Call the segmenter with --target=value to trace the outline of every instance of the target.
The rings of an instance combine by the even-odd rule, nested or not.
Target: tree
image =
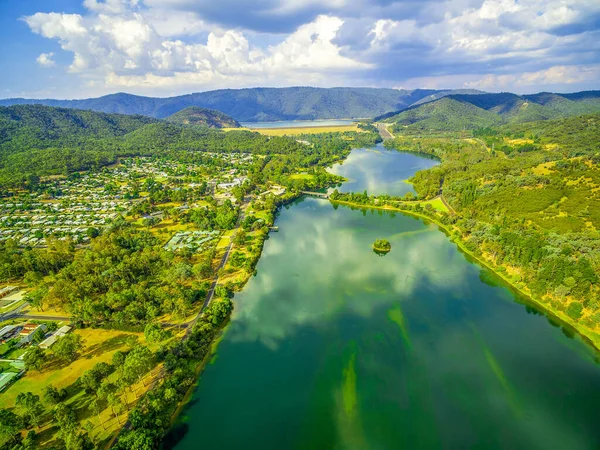
[[[21,414],[22,417],[26,418],[37,427],[40,425],[42,416],[45,410],[40,400],[40,397],[30,392],[20,392],[16,398],[16,405]]]
[[[135,429],[125,433],[119,440],[115,448],[125,450],[152,450],[156,448],[155,442],[156,440],[156,434],[152,430],[144,429]]]
[[[114,367],[104,362],[101,362],[96,364],[93,368],[85,372],[78,380],[81,385],[85,390],[89,394],[93,394],[98,395],[98,391],[101,385],[103,380],[114,371]]]
[[[64,362],[73,362],[77,357],[79,352],[83,347],[84,342],[80,335],[72,333],[61,338],[54,344],[53,348],[53,352],[55,356]]]
[[[31,304],[34,307],[40,311],[43,311],[43,303],[45,298],[49,291],[48,286],[42,284],[36,289],[25,295],[25,300]]]
[[[26,368],[33,370],[41,371],[46,361],[46,354],[45,350],[37,346],[33,346],[26,352],[23,358],[24,363]]]
[[[25,439],[23,441],[23,447],[27,450],[33,450],[37,448],[38,447],[36,441],[37,434],[34,430],[30,430],[27,434]]]
[[[60,428],[61,432],[69,434],[74,432],[78,429],[79,425],[77,421],[76,414],[69,406],[64,403],[60,403],[55,406],[54,411],[54,417]]]
[[[29,271],[25,273],[23,280],[27,285],[29,287],[34,287],[38,285],[43,279],[43,275],[41,272],[33,271]]]
[[[44,392],[44,400],[49,406],[54,406],[61,402],[65,400],[67,395],[65,389],[60,389],[60,390],[56,388],[52,385],[48,385]]]
[[[113,354],[112,361],[112,365],[117,368],[121,368],[125,360],[126,355],[123,351],[118,350]]]
[[[129,385],[139,381],[152,367],[154,356],[148,348],[144,346],[137,346],[126,356],[123,368],[123,378]]]
[[[16,438],[23,425],[21,418],[11,411],[7,409],[0,409],[0,435],[1,443],[4,444],[9,442]]]
[[[234,241],[235,244],[239,246],[243,246],[245,244],[247,236],[246,233],[243,228],[240,228],[238,232],[236,234]]]
[[[120,414],[123,410],[123,405],[120,399],[116,394],[112,393],[107,395],[107,401],[112,410],[113,413],[118,420],[119,413]]]
[[[152,343],[157,343],[162,341],[168,337],[168,333],[157,323],[150,323],[146,325],[144,331],[144,335],[147,342]]]
[[[46,332],[45,334],[45,331],[40,327],[36,329],[32,337],[32,342],[36,343],[36,344],[41,342],[44,340]]]

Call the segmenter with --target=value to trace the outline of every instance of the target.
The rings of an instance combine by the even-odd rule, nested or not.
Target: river
[[[303,198],[282,209],[276,223],[281,231],[271,234],[257,267],[257,274],[234,299],[235,310],[215,355],[206,368],[177,425],[178,449],[440,449],[591,449],[600,447],[600,429],[597,425],[597,412],[600,401],[600,370],[595,352],[532,308],[518,302],[514,294],[479,266],[470,262],[436,226],[406,215],[336,206],[323,199]],[[378,148],[372,151],[354,150],[346,162],[333,170],[351,175],[353,190],[379,193],[398,185],[398,173],[406,178],[419,169],[435,163],[431,160]],[[372,252],[371,245],[376,238],[386,238],[392,243],[392,251],[383,257]]]

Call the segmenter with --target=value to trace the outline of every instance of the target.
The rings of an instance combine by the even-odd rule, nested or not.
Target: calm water
[[[280,232],[271,234],[257,268],[259,272],[235,298],[235,311],[215,356],[206,369],[177,428],[181,437],[176,449],[475,449],[592,449],[600,446],[597,412],[600,401],[600,370],[590,349],[518,302],[506,288],[494,284],[492,276],[467,260],[438,228],[408,216],[336,207],[324,200],[306,198],[282,210],[277,222]],[[392,251],[382,258],[371,251],[371,243],[378,238],[386,238],[392,242]],[[398,165],[405,161],[405,155],[397,153]]]
[[[284,121],[264,122],[244,122],[240,124],[244,127],[255,129],[260,128],[280,128],[303,127],[328,126],[341,125],[349,125],[353,123],[353,120],[335,119],[330,120],[316,120],[312,121],[308,120]]]
[[[393,150],[386,150],[381,143],[370,149],[355,149],[343,163],[332,166],[329,172],[345,177],[348,181],[336,189],[341,192],[354,192],[361,193],[365,190],[371,195],[387,194],[397,196],[402,196],[408,192],[415,192],[413,186],[405,181],[418,171],[427,169],[440,163],[436,159],[409,153],[403,153]]]

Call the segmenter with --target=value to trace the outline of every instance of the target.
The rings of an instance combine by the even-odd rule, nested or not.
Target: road
[[[386,124],[380,123],[376,123],[375,125],[377,128],[381,137],[385,140],[389,139],[393,139],[394,137],[389,131],[387,128]]]
[[[456,212],[445,199],[443,195],[443,186],[445,179],[446,178],[442,178],[440,181],[439,189],[437,198],[439,198],[449,211],[452,215],[456,215]]]

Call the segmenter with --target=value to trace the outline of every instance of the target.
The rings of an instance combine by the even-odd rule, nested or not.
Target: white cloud
[[[48,38],[58,40],[63,50],[74,53],[70,71],[103,81],[106,87],[146,88],[152,86],[163,87],[200,86],[257,83],[262,84],[269,82],[275,84],[281,80],[318,83],[326,78],[330,71],[367,68],[368,64],[355,61],[341,55],[337,46],[332,42],[343,21],[337,17],[320,16],[313,22],[303,25],[278,44],[264,49],[252,46],[245,35],[239,30],[211,31],[204,43],[190,43],[161,36],[146,15],[138,11],[127,14],[108,14],[113,11],[120,11],[126,1],[113,1],[100,4],[94,0],[85,3],[93,11],[102,11],[88,16],[74,14],[38,13],[24,19],[32,31]]]
[[[52,59],[54,55],[53,51],[49,53],[41,53],[36,59],[36,61],[40,66],[45,67],[51,67],[55,66],[55,61]]]
[[[558,67],[591,66],[600,63],[600,54],[595,48],[600,32],[594,25],[600,15],[600,2],[589,0],[463,0],[425,1],[418,4],[377,0],[285,0],[262,0],[259,5],[240,4],[237,0],[222,0],[219,8],[205,0],[84,0],[85,14],[39,13],[23,18],[33,32],[58,42],[63,50],[74,56],[68,70],[97,87],[109,91],[122,87],[150,92],[154,86],[163,91],[265,85],[313,84],[322,86],[341,85],[408,86],[420,81],[439,87],[457,87],[467,85],[509,85],[511,80],[522,86],[544,85],[548,79],[542,76],[529,79],[520,74],[535,73]],[[278,35],[273,20],[295,26],[293,32]],[[563,76],[566,85],[574,79],[591,84],[588,75]],[[221,18],[224,7],[232,10],[228,19]],[[261,32],[247,31],[249,21],[254,22],[251,28]],[[308,19],[298,27],[299,17]]]
[[[489,74],[484,76],[477,80],[464,83],[464,86],[468,88],[501,90],[504,89],[509,90],[517,88],[532,86],[546,86],[567,85],[592,81],[600,79],[600,65],[593,66],[554,66],[550,68],[538,71],[519,74],[513,74],[499,75]]]

